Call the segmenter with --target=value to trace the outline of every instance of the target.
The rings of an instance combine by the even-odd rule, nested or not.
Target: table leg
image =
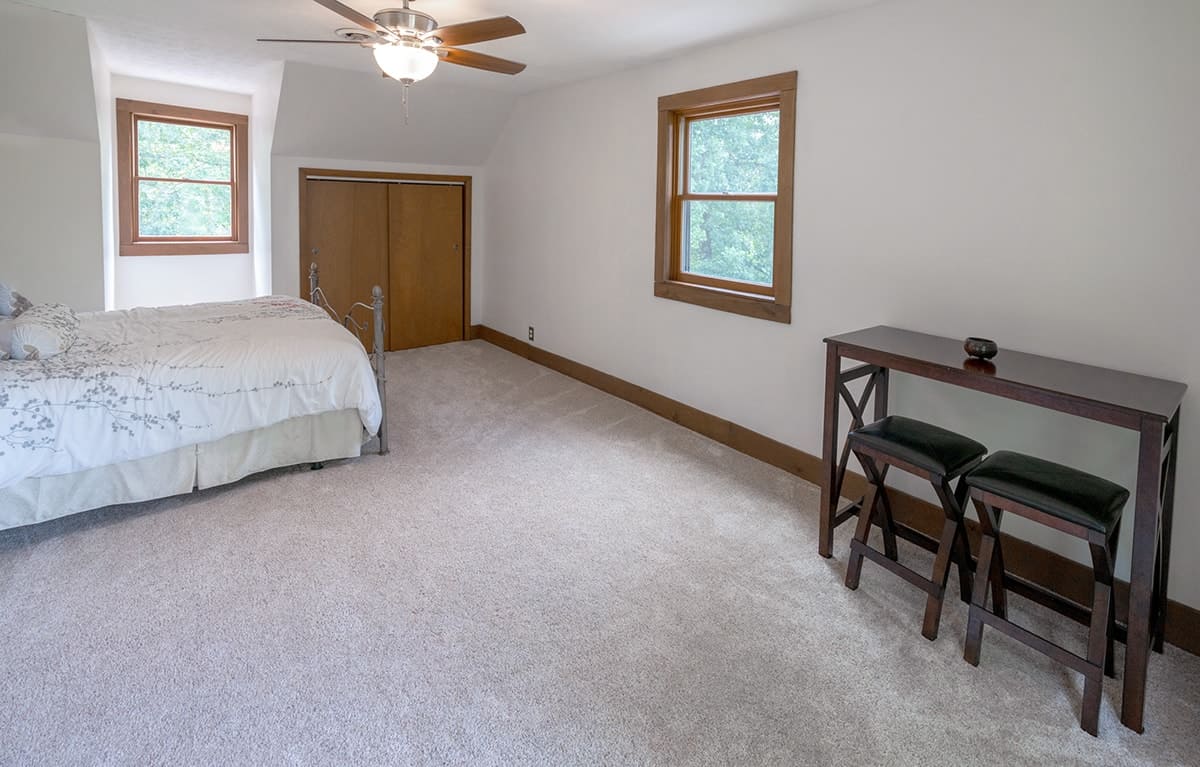
[[[888,415],[889,395],[889,369],[885,368],[881,368],[875,375],[874,398],[874,419],[877,421],[882,419]]]
[[[839,404],[838,384],[841,362],[837,345],[831,343],[827,345],[824,409],[819,542],[819,555],[828,558],[832,556],[834,518],[837,512],[838,497],[835,491],[837,480],[838,464],[837,447]]]
[[[1154,650],[1162,654],[1165,637],[1165,616],[1168,593],[1168,588],[1176,473],[1179,445],[1179,429],[1180,411],[1177,410],[1170,424],[1171,441],[1169,454],[1166,461],[1166,473],[1163,490],[1160,538],[1161,544],[1161,560],[1159,564],[1160,582],[1159,609],[1156,616],[1157,622],[1154,631]]]
[[[1122,711],[1122,723],[1138,733],[1143,732],[1145,689],[1150,649],[1153,591],[1163,468],[1162,461],[1164,423],[1144,418],[1140,431],[1139,461],[1135,498],[1128,619]]]

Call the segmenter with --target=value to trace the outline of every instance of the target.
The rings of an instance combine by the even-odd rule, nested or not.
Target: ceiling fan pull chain
[[[409,89],[410,83],[405,81],[402,85],[403,90],[402,94],[403,116],[404,125],[407,126],[409,121]]]

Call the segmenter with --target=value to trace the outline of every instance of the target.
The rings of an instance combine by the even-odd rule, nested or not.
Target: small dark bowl
[[[964,342],[963,347],[966,353],[970,356],[979,359],[988,360],[996,356],[998,352],[998,345],[993,340],[975,337],[968,337]]]

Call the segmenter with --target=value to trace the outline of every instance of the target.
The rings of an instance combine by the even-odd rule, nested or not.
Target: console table
[[[991,362],[968,359],[959,340],[881,326],[826,338],[827,355],[825,384],[819,550],[822,557],[831,557],[834,528],[858,514],[861,500],[839,509],[843,479],[847,469],[849,450],[838,446],[840,405],[844,402],[849,411],[851,429],[863,425],[868,406],[872,405],[874,421],[888,414],[888,380],[890,370],[926,378],[1134,430],[1140,433],[1136,487],[1133,493],[1133,540],[1121,719],[1127,727],[1142,733],[1146,680],[1151,642],[1160,653],[1165,616],[1152,602],[1155,580],[1166,594],[1176,470],[1180,407],[1186,388],[1185,384],[1003,349]],[[925,544],[923,533],[906,529],[906,538]],[[847,384],[865,378],[862,390],[856,397]],[[863,363],[843,371],[842,359]],[[1162,556],[1156,573],[1156,557],[1161,535]]]

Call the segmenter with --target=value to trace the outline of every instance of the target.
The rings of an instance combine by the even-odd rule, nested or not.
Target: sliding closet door
[[[390,349],[404,349],[464,340],[464,247],[463,186],[428,184],[388,184],[388,225],[390,245],[390,285],[388,290]]]
[[[301,251],[310,254],[318,266],[321,287],[331,305],[343,314],[356,302],[370,303],[372,287],[379,285],[387,291],[388,282],[388,184],[348,181],[306,180],[305,185],[305,240]],[[355,318],[371,327],[371,313],[361,309],[355,312]],[[308,271],[306,266],[301,273],[301,295],[308,296]],[[361,338],[369,350],[373,342],[373,330],[369,329]],[[390,339],[385,336],[385,348],[391,348]]]

